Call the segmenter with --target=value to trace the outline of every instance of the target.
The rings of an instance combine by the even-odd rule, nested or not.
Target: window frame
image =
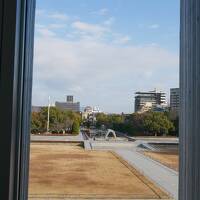
[[[1,132],[0,137],[0,153],[1,157],[0,176],[0,199],[17,200],[24,200],[28,199],[28,180],[29,158],[29,150],[30,136],[29,132],[31,105],[32,83],[33,51],[34,27],[35,4],[35,0],[1,0],[0,5],[0,112],[0,128]]]
[[[29,131],[31,107],[32,79],[33,55],[34,24],[35,6],[35,0],[1,0],[0,3],[0,112],[0,154],[1,158],[0,173],[0,199],[15,200],[24,200],[28,199],[28,181],[30,136]],[[200,72],[199,68],[200,62],[199,56],[200,48],[200,4],[199,0],[181,0],[180,54],[180,96],[181,100],[180,119],[180,153],[179,200],[200,200],[200,190],[198,185],[200,177],[200,159],[198,155],[198,149],[200,152],[200,137],[199,133],[200,125],[200,93],[199,89],[200,81]]]

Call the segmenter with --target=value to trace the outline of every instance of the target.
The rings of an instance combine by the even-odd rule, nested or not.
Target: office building
[[[32,106],[32,110],[30,111],[38,113],[44,108],[46,107],[43,106]]]
[[[143,113],[144,112],[154,109],[159,106],[166,107],[167,107],[166,98],[166,94],[164,92],[155,90],[154,91],[144,92],[136,92],[135,95],[135,112]]]
[[[66,97],[66,102],[55,102],[55,106],[60,109],[66,111],[70,110],[76,112],[80,112],[80,102],[74,102],[73,100],[73,96],[70,95]]]
[[[73,96],[72,95],[68,95],[66,98],[67,102],[69,103],[73,103]]]
[[[180,100],[180,89],[178,88],[171,88],[170,91],[170,110],[175,111],[178,113],[179,112]]]

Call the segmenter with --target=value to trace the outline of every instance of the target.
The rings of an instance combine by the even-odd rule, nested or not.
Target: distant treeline
[[[54,133],[69,133],[78,134],[79,132],[81,120],[81,116],[80,113],[76,113],[71,111],[62,111],[59,109],[55,107],[51,107],[50,109],[49,122],[49,132]],[[38,112],[32,112],[31,119],[31,133],[43,133],[47,131],[47,123],[48,109],[49,108],[45,107]]]
[[[111,128],[117,131],[119,131],[127,134],[131,136],[150,136],[155,135],[159,136],[164,135],[178,136],[178,119],[179,121],[177,114],[169,111],[170,112],[147,112],[139,114],[140,113],[135,113],[127,115],[122,114],[120,115],[114,114],[110,115],[102,114],[104,113],[97,114],[96,118],[97,122],[96,123],[97,128],[100,128],[103,124],[107,128]]]
[[[56,134],[57,133],[67,133],[78,134],[80,129],[80,125],[87,126],[88,128],[95,125],[98,128],[104,127],[113,129],[117,131],[125,133],[131,136],[150,136],[155,135],[159,136],[164,135],[178,136],[178,120],[179,122],[178,115],[174,112],[169,111],[167,112],[151,112],[127,114],[113,114],[109,115],[102,113],[97,114],[95,124],[94,122],[86,121],[82,122],[81,114],[71,111],[63,111],[55,107],[51,107],[50,111],[49,122],[49,132]],[[43,133],[47,131],[47,124],[48,108],[44,107],[38,112],[32,112],[31,121],[31,133]]]

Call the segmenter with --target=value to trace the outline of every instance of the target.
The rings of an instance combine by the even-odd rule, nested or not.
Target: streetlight
[[[49,124],[50,110],[50,97],[49,95],[48,104],[48,111],[47,124],[47,133],[49,133]]]

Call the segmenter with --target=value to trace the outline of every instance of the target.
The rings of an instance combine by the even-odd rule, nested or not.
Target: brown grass
[[[81,198],[91,199],[102,198],[109,198],[113,199],[117,198],[142,199],[169,199],[166,193],[161,190],[125,162],[120,158],[111,152],[107,151],[86,151],[80,147],[76,146],[70,146],[66,144],[49,144],[45,143],[41,144],[33,143],[31,147],[30,174],[29,194],[29,198],[38,199],[54,199],[58,198],[62,199]]]
[[[178,171],[179,165],[179,158],[178,153],[168,152],[151,152],[145,151],[147,152],[143,152],[143,154],[149,157],[154,160],[155,160],[168,167],[175,170],[176,171]]]

